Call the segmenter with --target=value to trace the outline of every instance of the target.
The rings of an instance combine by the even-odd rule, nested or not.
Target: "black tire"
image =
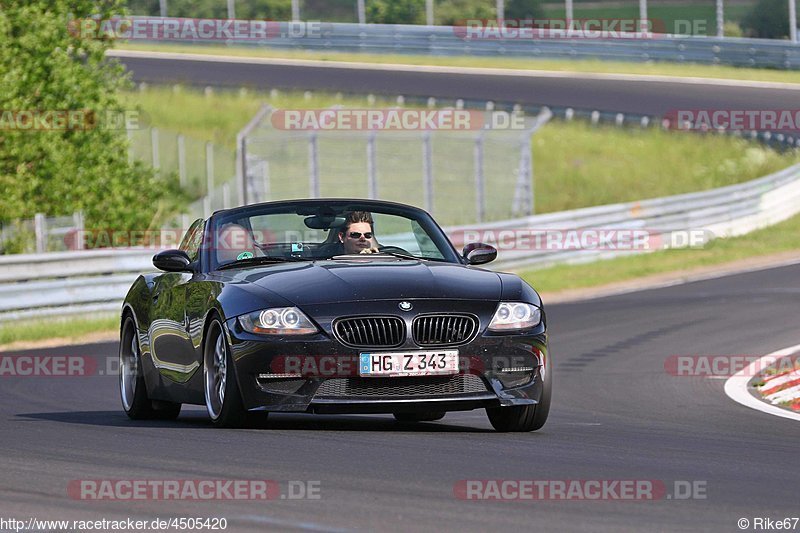
[[[499,432],[526,432],[535,431],[543,427],[547,420],[549,414],[551,395],[552,375],[548,357],[548,363],[546,367],[541,399],[538,404],[526,406],[518,406],[491,408],[486,409],[489,420],[494,429]]]
[[[179,415],[181,410],[182,404],[173,402],[155,400],[150,401],[154,409],[153,418],[161,420],[175,420]]]
[[[394,413],[393,415],[397,421],[404,422],[424,422],[440,420],[445,416],[446,412],[436,411],[424,411],[426,412],[412,413]]]
[[[178,417],[181,409],[181,404],[172,402],[150,400],[143,375],[140,349],[136,329],[135,322],[131,316],[126,316],[121,327],[119,354],[119,382],[121,399],[124,410],[129,418],[136,420],[158,419],[163,420],[172,420]]]
[[[248,420],[238,385],[227,339],[222,325],[219,319],[215,317],[209,325],[204,345],[203,383],[207,410],[214,426],[224,428],[246,427]]]

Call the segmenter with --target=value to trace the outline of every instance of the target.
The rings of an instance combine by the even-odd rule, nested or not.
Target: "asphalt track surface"
[[[197,86],[238,87],[316,90],[351,93],[373,93],[377,94],[486,100],[642,114],[663,115],[675,110],[720,109],[740,110],[759,109],[796,109],[800,100],[800,90],[750,86],[693,84],[663,81],[643,81],[596,79],[579,75],[574,78],[523,76],[492,76],[462,73],[440,73],[423,71],[361,70],[346,68],[267,64],[229,63],[220,61],[184,60],[157,58],[124,57],[118,58],[131,73],[134,81],[159,84],[180,83]]]
[[[403,425],[386,416],[273,415],[266,429],[214,430],[201,410],[188,410],[174,422],[132,422],[122,413],[115,376],[63,377],[0,377],[0,517],[81,519],[178,517],[182,516],[227,517],[230,531],[260,530],[521,531],[736,531],[739,518],[799,516],[797,459],[800,424],[739,406],[723,394],[724,380],[670,375],[664,367],[666,357],[677,354],[764,354],[800,342],[797,314],[800,304],[800,264],[671,287],[548,307],[555,382],[551,419],[540,432],[521,434],[493,433],[483,411],[448,414],[441,422]],[[207,479],[276,479],[285,493],[288,480],[320,481],[319,500],[227,501],[85,501],[67,496],[70,479]],[[456,482],[471,479],[602,480],[661,480],[672,493],[675,480],[702,482],[706,488],[706,499],[642,501],[464,501],[453,496]],[[117,356],[115,343],[30,351],[36,355],[88,355],[98,359],[100,369]]]

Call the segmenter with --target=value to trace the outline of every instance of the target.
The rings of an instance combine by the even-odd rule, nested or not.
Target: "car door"
[[[192,272],[171,272],[163,274],[159,277],[153,292],[153,318],[150,335],[154,363],[163,377],[182,383],[188,381],[200,366],[195,354],[186,307],[187,292],[197,274]],[[198,261],[204,226],[204,221],[200,218],[191,225],[179,247],[186,252],[192,262]]]

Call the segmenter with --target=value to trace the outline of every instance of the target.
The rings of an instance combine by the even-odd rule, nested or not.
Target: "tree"
[[[788,4],[786,0],[759,0],[743,20],[741,25],[747,37],[766,38],[785,38],[789,36],[788,8]]]
[[[544,10],[539,0],[510,0],[506,3],[505,10],[505,17],[508,19],[544,19]]]
[[[117,91],[129,84],[121,65],[105,59],[104,54],[112,42],[78,30],[79,22],[93,15],[105,20],[121,11],[118,0],[0,0],[0,124],[0,220],[32,217],[37,212],[62,216],[82,209],[88,228],[121,229],[152,229],[179,210],[185,200],[174,176],[158,177],[141,163],[129,164],[127,156],[127,138],[124,125],[115,121],[133,114],[119,104]],[[44,117],[77,112],[83,119],[67,126],[44,122],[38,128],[28,129],[13,117],[24,117],[26,113]]]
[[[453,25],[461,23],[466,20],[485,19],[496,19],[495,2],[476,2],[473,0],[442,0],[436,3],[435,14],[436,24],[447,25]]]
[[[396,24],[425,24],[425,0],[369,0],[366,4],[366,17],[368,22],[373,23]]]

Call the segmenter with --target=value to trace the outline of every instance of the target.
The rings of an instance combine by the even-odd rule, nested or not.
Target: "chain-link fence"
[[[547,110],[534,117],[518,116],[519,129],[435,130],[370,131],[313,129],[301,131],[277,129],[272,118],[273,111],[268,109],[240,139],[245,203],[307,197],[366,197],[411,204],[425,208],[444,224],[457,224],[506,219],[510,217],[530,215],[533,211],[533,166],[530,136],[552,116]]]
[[[83,214],[78,211],[69,216],[53,216],[49,217],[41,213],[36,214],[34,218],[14,220],[0,223],[0,254],[57,252],[61,251],[78,250],[83,249],[83,241],[79,238],[84,227]]]
[[[187,213],[183,215],[178,223],[183,228],[188,227],[188,220],[200,217],[207,217],[215,210],[235,205],[227,193],[235,176],[235,152],[229,148],[174,132],[154,127],[129,130],[130,150],[129,158],[142,161],[150,165],[159,173],[166,174],[174,173],[178,175],[182,187],[190,197],[199,198],[189,206]]]

